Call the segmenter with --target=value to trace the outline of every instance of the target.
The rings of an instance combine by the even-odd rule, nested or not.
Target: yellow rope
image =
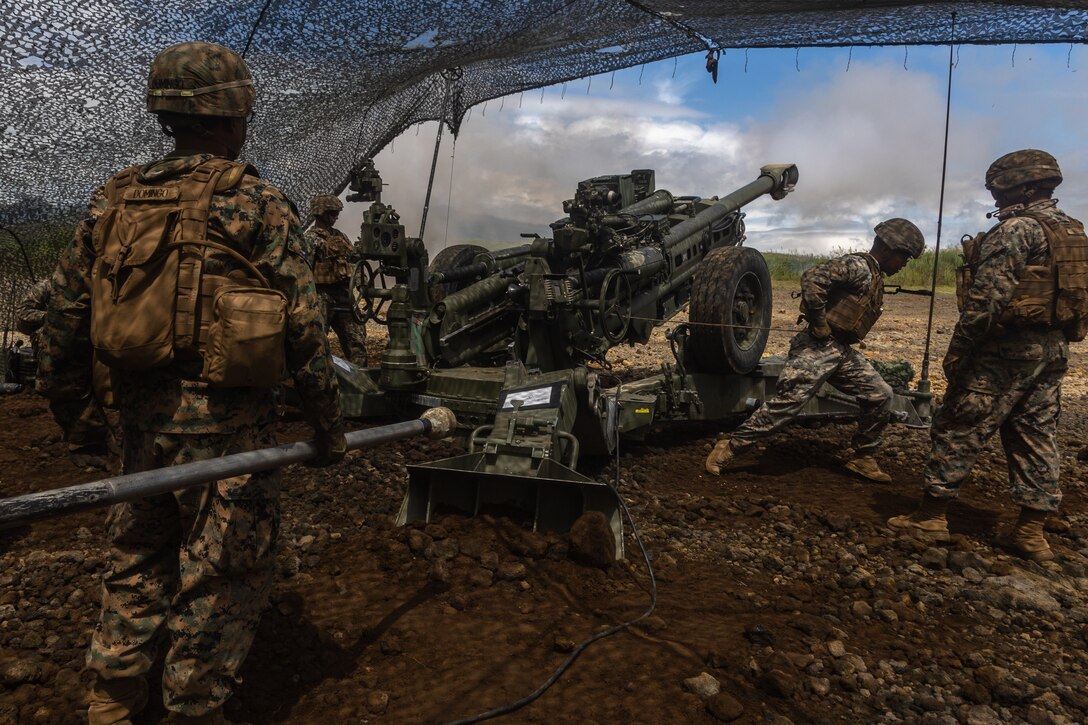
[[[636,316],[633,315],[628,319],[652,322],[656,325],[666,325],[664,324],[678,325],[685,324],[691,326],[722,328],[730,328],[790,332],[795,333],[800,331],[804,328],[788,328],[771,326],[765,327],[744,325],[728,323],[709,323],[689,321],[684,322]]]

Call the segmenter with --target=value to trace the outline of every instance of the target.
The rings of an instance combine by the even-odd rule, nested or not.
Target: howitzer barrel
[[[474,263],[461,267],[443,272],[438,272],[431,275],[429,280],[433,284],[454,282],[486,276],[495,272],[505,270],[517,265],[530,253],[530,245],[520,245],[520,246],[488,253],[482,253],[476,256]]]
[[[657,191],[643,199],[627,206],[620,210],[619,214],[640,216],[654,214],[668,214],[674,205],[674,198],[672,194],[666,190],[657,190]]]
[[[700,233],[765,194],[769,194],[776,199],[781,199],[794,188],[798,178],[796,165],[783,165],[770,165],[762,167],[760,176],[756,180],[718,200],[714,205],[697,214],[697,215],[674,226],[663,240],[666,249],[682,243],[694,234]]]
[[[485,278],[463,289],[452,293],[435,305],[433,312],[439,320],[443,318],[448,314],[459,314],[466,310],[474,310],[505,293],[509,282],[496,274]]]
[[[61,515],[178,490],[234,476],[264,471],[307,460],[319,454],[314,442],[307,441],[223,456],[218,458],[108,478],[92,482],[0,500],[0,529]],[[420,435],[427,435],[438,438],[448,436],[456,428],[456,417],[447,407],[427,410],[420,419],[346,433],[347,450],[357,450]]]

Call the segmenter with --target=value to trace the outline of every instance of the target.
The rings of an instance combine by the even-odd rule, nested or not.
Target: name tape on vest
[[[124,199],[127,201],[173,201],[179,198],[180,190],[176,187],[132,187],[124,191]]]

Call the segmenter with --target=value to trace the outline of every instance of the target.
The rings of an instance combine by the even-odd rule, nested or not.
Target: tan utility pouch
[[[1054,282],[1055,270],[1052,266],[1038,266],[1030,265],[1024,267],[1013,297],[1001,315],[1000,321],[1005,324],[1020,326],[1052,326],[1056,287]]]
[[[222,286],[215,292],[212,322],[208,330],[208,338],[204,350],[204,364],[202,378],[212,387],[273,387],[286,376],[285,337],[287,318],[287,297],[279,291],[248,286]]]
[[[958,310],[962,312],[964,308],[967,293],[973,284],[975,271],[979,262],[981,243],[986,233],[981,232],[973,237],[969,235],[963,235],[960,242],[963,250],[964,263],[956,268],[956,296]]]
[[[349,261],[341,257],[337,257],[329,259],[325,259],[315,262],[313,270],[314,274],[315,282],[319,284],[334,284],[342,282],[350,278],[352,272],[352,268]]]
[[[845,344],[852,344],[864,339],[882,313],[883,287],[883,276],[876,262],[868,255],[857,255],[863,257],[869,266],[872,276],[872,282],[869,289],[860,295],[848,294],[829,301],[826,313],[826,323],[831,328],[836,339]]]
[[[1057,295],[1055,301],[1055,321],[1063,330],[1068,341],[1077,342],[1083,340],[1088,329],[1088,236],[1080,222],[1072,222],[1060,226],[1043,223],[1051,246],[1052,258],[1057,270]]]

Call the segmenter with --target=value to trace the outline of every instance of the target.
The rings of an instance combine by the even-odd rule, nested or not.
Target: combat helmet
[[[985,177],[986,189],[993,191],[1007,191],[1024,184],[1032,183],[1053,188],[1060,184],[1063,179],[1058,163],[1050,153],[1035,149],[1024,149],[1006,154],[994,161],[987,170]]]
[[[911,258],[918,258],[922,253],[925,247],[925,242],[923,234],[915,224],[906,219],[900,218],[892,218],[881,222],[873,229],[877,236],[889,249],[905,251]]]
[[[152,63],[148,77],[147,110],[154,113],[167,112],[176,114],[229,117],[246,117],[252,110],[255,99],[255,92],[249,70],[243,58],[229,48],[205,42],[187,42],[168,47],[159,53]]]
[[[310,204],[310,214],[315,217],[327,212],[332,211],[340,212],[343,208],[343,204],[337,196],[329,194],[314,196]]]

